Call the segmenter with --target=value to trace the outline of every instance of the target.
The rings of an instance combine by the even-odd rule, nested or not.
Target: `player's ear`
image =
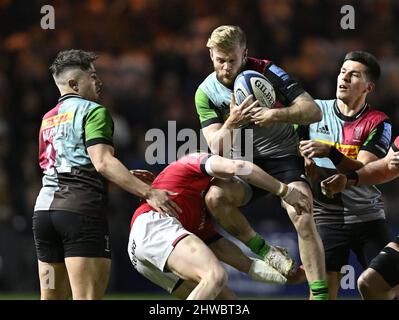
[[[210,57],[212,61],[214,60],[213,56],[213,52],[212,48],[209,48]]]
[[[366,89],[368,93],[373,92],[375,89],[375,83],[373,82],[368,82],[367,88]]]
[[[249,49],[245,48],[243,54],[243,63],[246,63],[248,55],[248,50]]]
[[[68,86],[74,90],[74,91],[78,92],[79,90],[77,81],[73,79],[69,79],[71,80],[68,80]]]

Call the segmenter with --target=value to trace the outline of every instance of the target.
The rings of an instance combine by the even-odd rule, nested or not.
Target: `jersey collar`
[[[361,117],[369,108],[369,106],[367,102],[366,101],[364,105],[358,112],[358,113],[352,116],[347,116],[341,113],[341,112],[338,107],[337,103],[337,99],[335,99],[333,108],[336,115],[338,117],[342,120],[350,122],[350,121],[354,121]]]
[[[77,94],[73,93],[69,93],[62,95],[58,100],[58,102],[61,102],[67,100],[65,99],[74,98],[81,98],[81,96]]]

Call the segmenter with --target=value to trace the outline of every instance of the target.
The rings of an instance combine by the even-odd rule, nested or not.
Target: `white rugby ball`
[[[258,72],[251,70],[246,70],[239,74],[236,78],[234,84],[234,92],[236,104],[237,105],[241,104],[244,99],[249,95],[253,95],[255,100],[258,100],[261,107],[272,108],[274,107],[276,100],[275,92],[273,86],[266,77],[262,74]]]

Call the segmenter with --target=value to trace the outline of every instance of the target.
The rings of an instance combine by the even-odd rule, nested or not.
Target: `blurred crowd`
[[[194,105],[194,94],[197,87],[212,70],[206,43],[209,33],[220,24],[239,24],[247,33],[249,52],[251,56],[273,60],[296,78],[314,98],[334,98],[336,78],[344,53],[353,50],[365,50],[374,54],[380,61],[383,75],[369,102],[387,113],[392,118],[394,134],[399,134],[399,31],[399,0],[364,0],[360,1],[340,0],[253,0],[249,1],[231,0],[208,1],[200,0],[126,0],[44,1],[0,0],[0,290],[34,290],[38,285],[35,275],[36,262],[31,231],[32,208],[41,183],[41,173],[38,166],[37,138],[42,115],[57,103],[58,93],[48,69],[58,51],[74,48],[97,52],[100,56],[96,63],[98,73],[104,84],[102,103],[110,109],[115,123],[115,145],[118,156],[129,168],[143,168],[159,171],[160,167],[147,166],[144,157],[146,148],[145,133],[152,128],[167,129],[167,120],[176,121],[177,129],[191,128],[199,132],[200,127]],[[111,234],[113,239],[115,263],[130,268],[125,249],[130,217],[138,200],[111,186],[110,207]],[[388,218],[394,224],[399,224],[399,216],[394,214],[397,198],[395,182],[382,188],[387,206]],[[42,30],[40,24],[40,7],[50,3],[55,9],[55,30]],[[343,30],[340,25],[342,5],[354,5],[355,13],[355,30]],[[110,287],[115,290],[126,290],[126,280],[114,272]],[[251,218],[263,224],[271,217],[258,206]]]

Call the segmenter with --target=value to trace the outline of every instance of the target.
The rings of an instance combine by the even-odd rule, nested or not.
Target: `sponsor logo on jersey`
[[[59,114],[50,118],[44,119],[43,120],[41,126],[41,130],[42,130],[57,126],[61,124],[66,123],[72,121],[73,117],[73,112],[66,112],[68,113]]]
[[[316,131],[317,133],[326,134],[330,134],[330,132],[328,126],[329,125],[324,125],[326,126],[323,126],[317,129]]]
[[[362,131],[363,129],[363,127],[355,127],[354,131],[355,133],[355,137],[353,141],[356,142],[360,142],[361,140],[360,141]]]

